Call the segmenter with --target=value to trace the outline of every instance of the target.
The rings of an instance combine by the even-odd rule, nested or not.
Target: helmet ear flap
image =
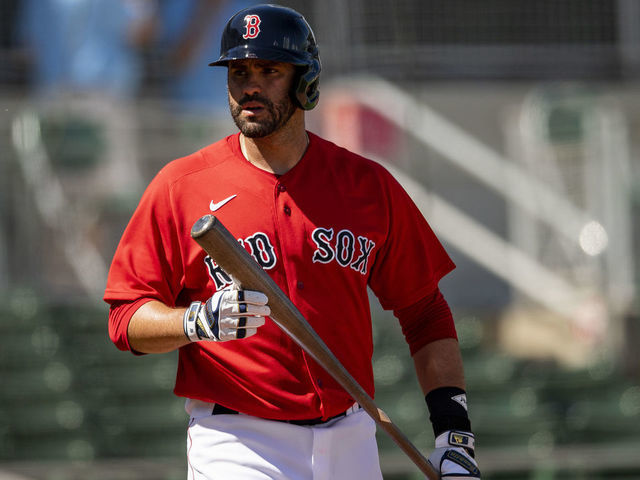
[[[315,57],[307,66],[299,69],[298,79],[297,84],[294,89],[294,97],[300,107],[304,110],[311,110],[316,106],[319,100],[319,76],[321,69],[320,61]]]

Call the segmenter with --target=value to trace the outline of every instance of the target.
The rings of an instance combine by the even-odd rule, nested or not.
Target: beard
[[[275,103],[259,95],[247,96],[242,97],[237,103],[232,103],[232,99],[229,94],[229,103],[231,115],[235,124],[244,136],[250,138],[258,138],[265,137],[279,130],[282,126],[286,124],[295,112],[297,107],[289,97],[285,97],[282,101]],[[242,105],[250,101],[258,101],[263,104],[267,114],[260,120],[242,118],[241,115],[243,109]]]

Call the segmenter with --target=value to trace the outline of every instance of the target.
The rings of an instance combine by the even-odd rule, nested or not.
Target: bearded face
[[[229,103],[231,115],[236,125],[243,135],[249,138],[256,138],[265,137],[277,131],[286,124],[295,112],[297,107],[289,95],[295,72],[295,67],[287,63],[248,59],[230,62],[228,77]]]
[[[229,100],[231,115],[236,125],[245,137],[252,138],[258,138],[265,137],[278,130],[287,123],[295,111],[296,107],[288,95],[278,101],[273,102],[267,98],[260,95],[255,95],[250,97],[246,96],[241,99],[238,103],[234,102],[230,95]],[[262,114],[242,115],[247,110],[254,112],[258,111]]]

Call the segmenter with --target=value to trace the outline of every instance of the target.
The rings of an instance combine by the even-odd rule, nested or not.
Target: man
[[[398,183],[380,166],[305,131],[304,112],[318,103],[318,80],[321,68],[314,36],[304,17],[290,9],[267,4],[242,10],[229,20],[222,37],[220,58],[211,65],[228,66],[228,92],[231,114],[240,132],[166,166],[150,184],[124,234],[113,261],[104,300],[110,303],[110,335],[118,347],[142,354],[180,350],[175,394],[187,397],[189,478],[259,479],[381,479],[374,423],[338,384],[269,319],[268,299],[260,292],[242,291],[188,235],[195,220],[211,210],[280,286],[357,381],[373,396],[372,344],[367,285],[376,293],[384,308],[393,310],[403,327],[424,393],[437,439],[430,461],[445,478],[480,478],[473,456],[474,441],[467,413],[462,364],[451,313],[437,286],[439,279],[455,267],[420,213]]]

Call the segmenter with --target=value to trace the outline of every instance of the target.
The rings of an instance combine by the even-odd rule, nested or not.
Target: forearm
[[[465,389],[464,375],[462,359],[457,339],[452,338],[445,338],[428,343],[413,355],[413,359],[418,380],[425,395],[436,388],[447,386]]]
[[[173,309],[156,300],[144,303],[133,315],[128,326],[127,334],[130,346],[133,350],[143,353],[163,353],[172,351],[190,343],[184,332],[183,322],[184,308]]]
[[[429,462],[440,474],[439,478],[465,478],[479,480],[481,475],[474,457],[475,449],[475,440],[468,415],[463,368],[463,364],[457,340],[453,338],[445,338],[428,343],[413,355],[417,374],[429,411],[435,438],[435,448],[429,458]]]

